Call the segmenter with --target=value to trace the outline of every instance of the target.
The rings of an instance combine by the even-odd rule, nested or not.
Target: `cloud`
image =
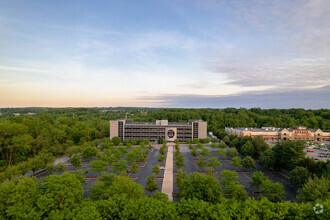
[[[162,104],[163,107],[206,108],[220,108],[233,107],[237,108],[244,107],[246,108],[259,107],[266,109],[273,108],[302,108],[311,109],[330,108],[330,86],[326,86],[318,89],[296,90],[293,91],[289,90],[284,90],[280,91],[276,90],[271,90],[265,91],[240,93],[235,95],[217,96],[186,95],[179,94],[177,95],[162,95],[158,96],[140,97],[141,101],[156,101]]]

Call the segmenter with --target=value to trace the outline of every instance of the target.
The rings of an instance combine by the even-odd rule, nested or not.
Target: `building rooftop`
[[[168,120],[156,120],[156,122],[133,122],[133,120],[131,119],[116,119],[111,121],[125,121],[125,124],[128,125],[137,125],[142,126],[140,125],[155,126],[184,126],[191,125],[192,122],[203,122],[203,120],[189,120],[189,122],[168,122]]]

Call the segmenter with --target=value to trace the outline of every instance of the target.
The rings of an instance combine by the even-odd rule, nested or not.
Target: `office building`
[[[168,120],[156,120],[156,122],[135,122],[131,119],[120,119],[116,120],[110,120],[110,137],[111,139],[116,136],[120,137],[123,141],[127,139],[130,140],[137,140],[145,138],[152,142],[156,142],[161,138],[165,140],[170,142],[177,139],[181,142],[185,142],[189,139],[191,140],[195,138],[203,139],[207,137],[207,122],[200,120],[190,120],[186,123],[178,122],[168,122]]]

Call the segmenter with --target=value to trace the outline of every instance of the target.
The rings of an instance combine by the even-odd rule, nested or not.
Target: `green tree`
[[[56,171],[59,172],[64,172],[66,169],[64,164],[60,162],[59,162],[56,167]]]
[[[205,167],[206,163],[201,155],[200,157],[199,155],[199,159],[197,163],[198,167],[201,169]]]
[[[176,180],[176,185],[180,188],[187,175],[185,170],[184,172],[182,169],[179,169],[177,173]]]
[[[219,150],[216,154],[220,156],[226,156],[226,150],[222,149],[219,149]]]
[[[239,183],[239,181],[235,181],[238,179],[238,175],[236,172],[227,170],[225,170],[221,172],[221,176],[222,184],[224,189],[224,193],[235,199],[240,201],[244,201],[247,197],[247,193],[244,189],[244,186]]]
[[[266,180],[262,182],[260,191],[262,195],[265,195],[269,197],[270,201],[275,202],[280,202],[285,194],[284,188],[282,184],[278,182],[274,183],[271,183],[271,181],[267,179],[268,180]]]
[[[208,151],[210,150],[205,147],[203,147],[201,148],[202,152],[201,150],[200,155],[205,156],[211,155]]]
[[[221,149],[223,149],[227,147],[227,146],[224,141],[220,141],[218,147]]]
[[[267,143],[265,141],[262,136],[258,136],[254,138],[253,137],[252,143],[254,147],[256,156],[258,156],[262,155],[262,153],[268,149],[269,149],[269,147]]]
[[[243,167],[250,170],[250,168],[252,168],[256,169],[256,163],[254,159],[249,156],[245,157],[241,162],[242,167]]]
[[[120,160],[116,162],[112,165],[114,165],[113,171],[117,173],[120,173],[127,170],[127,161],[123,159],[120,159]]]
[[[91,171],[92,169],[93,171],[98,173],[99,176],[102,170],[103,171],[104,171],[108,169],[108,163],[104,161],[100,160],[97,160],[90,162]]]
[[[158,174],[161,172],[159,165],[156,165],[152,167],[152,169],[153,173]]]
[[[74,167],[81,167],[82,165],[81,157],[79,155],[75,154],[75,155],[71,157],[70,162]]]
[[[103,173],[97,180],[89,190],[90,195],[93,200],[107,200],[112,198],[116,198],[116,196],[122,196],[121,198],[125,197],[131,199],[136,199],[140,198],[144,196],[144,192],[143,187],[139,184],[135,183],[130,177],[116,175],[112,173]]]
[[[250,141],[247,141],[241,148],[241,154],[248,156],[251,156],[255,154],[255,149],[253,145]]]
[[[212,176],[200,174],[199,174],[195,172],[189,175],[188,175],[181,185],[179,194],[180,200],[185,199],[194,199],[194,198],[203,200],[209,202],[213,203],[217,203],[221,201],[222,199],[222,190],[220,185],[217,179],[216,179]]]
[[[297,196],[298,201],[303,202],[307,202],[311,201],[322,200],[324,201],[330,198],[330,180],[323,177],[319,178],[315,175],[313,180],[310,176],[307,182],[305,183],[301,189],[298,189]]]
[[[226,136],[221,140],[224,142],[226,143],[224,144],[229,144],[230,142],[230,138],[227,136]]]
[[[61,210],[69,210],[73,208],[82,201],[84,191],[81,183],[74,174],[65,173],[61,175],[51,175],[42,180],[41,185],[42,183],[43,193],[37,200],[36,203],[38,208],[42,214],[43,217],[48,216],[49,219],[59,218],[59,215],[61,215]]]
[[[264,181],[268,179],[263,173],[264,172],[258,171],[254,172],[253,171],[252,180],[250,183],[250,186],[253,186],[259,189],[260,189],[261,186]]]
[[[180,154],[176,156],[175,164],[178,169],[179,169],[184,166],[185,166],[184,161],[184,156],[181,154]]]
[[[130,172],[134,174],[138,172],[138,166],[135,161],[131,164],[133,165],[130,167]]]
[[[232,163],[229,165],[235,167],[235,171],[237,168],[237,167],[241,167],[242,166],[241,163],[241,158],[237,156],[232,158]]]
[[[290,174],[290,183],[299,187],[300,187],[306,183],[309,177],[309,173],[307,169],[303,167],[297,167],[291,171]]]
[[[159,155],[157,160],[159,161],[157,162],[161,162],[165,160],[165,155],[159,154],[161,155]]]
[[[112,139],[112,143],[113,142],[115,146],[117,146],[121,143],[121,139],[120,138],[116,136],[117,137],[113,137]]]
[[[192,152],[191,150],[191,154],[193,157],[197,157],[199,154],[196,147],[193,147]]]
[[[229,157],[233,157],[238,156],[238,152],[236,148],[229,148],[226,152],[226,156]]]
[[[93,157],[95,157],[99,154],[99,150],[94,147],[87,147],[83,152],[83,157],[89,159]]]
[[[260,165],[265,166],[263,167],[269,168],[274,167],[276,162],[276,156],[273,150],[271,149],[267,149],[269,150],[264,151],[260,157],[259,160]]]
[[[276,144],[272,149],[275,153],[276,157],[276,166],[286,168],[290,170],[294,169],[305,157],[305,151],[304,153],[305,146],[305,142],[303,141],[294,141],[288,140],[286,141],[281,141]]]
[[[238,138],[233,139],[229,144],[229,148],[230,146],[231,148],[234,147],[238,147],[239,143],[239,142]]]
[[[41,194],[41,190],[36,178],[29,177],[27,178],[22,178],[16,181],[12,181],[0,184],[0,218],[7,219],[40,219],[42,214],[42,213],[37,210],[36,203]]]
[[[157,182],[155,180],[155,176],[154,172],[151,176],[147,177],[147,181],[146,186],[145,185],[146,190],[151,191],[151,192],[158,189],[159,188]]]
[[[207,166],[211,168],[212,169],[214,168],[215,167],[220,167],[223,165],[218,161],[217,157],[212,157],[208,159],[208,161]],[[211,173],[212,173],[212,171],[211,169]]]

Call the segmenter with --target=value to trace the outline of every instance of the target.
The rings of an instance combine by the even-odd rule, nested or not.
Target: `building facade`
[[[176,123],[178,122],[171,123],[166,120],[156,120],[156,122],[135,122],[131,119],[120,119],[116,120],[110,120],[110,139],[116,136],[120,137],[123,141],[127,139],[130,140],[139,140],[145,138],[152,142],[156,142],[161,138],[165,140],[170,142],[177,139],[182,142],[196,138],[202,139],[207,137],[207,122],[200,120],[191,120],[187,123]]]
[[[225,130],[228,134],[233,134],[241,137],[244,136],[249,136],[253,137],[260,136],[267,140],[295,140],[318,141],[330,141],[330,132],[326,131],[323,131],[319,129],[307,129],[307,127],[299,126],[300,127],[288,128],[263,127],[261,128],[230,128],[226,127]]]

